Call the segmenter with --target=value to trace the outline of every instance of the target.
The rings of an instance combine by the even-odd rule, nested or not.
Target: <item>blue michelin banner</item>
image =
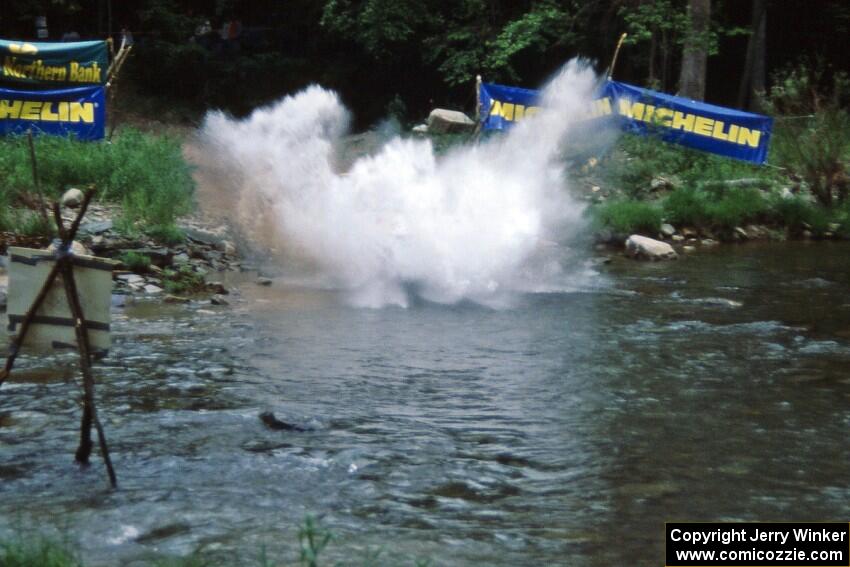
[[[695,101],[613,81],[606,81],[588,113],[591,118],[614,116],[625,130],[641,135],[656,134],[666,141],[699,150],[763,165],[767,156],[773,121],[768,117]],[[503,129],[515,122],[538,111],[538,91],[491,84],[482,84],[480,90],[481,118],[483,129]]]
[[[40,91],[22,91],[0,88],[0,135],[15,134],[22,134],[32,129],[33,133],[42,133],[63,136],[72,135],[81,140],[98,140],[104,138],[106,117],[104,88],[99,86]]]

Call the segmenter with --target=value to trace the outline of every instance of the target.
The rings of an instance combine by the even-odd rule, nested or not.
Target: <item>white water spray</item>
[[[562,264],[565,248],[582,227],[582,206],[568,195],[563,167],[557,158],[563,140],[578,133],[596,84],[596,76],[586,63],[574,60],[567,64],[543,91],[543,110],[519,123],[509,134],[451,150],[446,156],[436,157],[430,140],[393,138],[373,156],[358,158],[345,174],[334,171],[335,151],[346,132],[349,116],[335,93],[315,86],[256,111],[242,122],[214,112],[207,117],[200,136],[205,160],[236,197],[233,212],[244,228],[271,227],[278,245],[309,259],[332,284],[347,291],[356,305],[407,305],[412,292],[429,301],[452,303],[465,299],[497,306],[516,292],[570,288],[581,270],[577,264],[566,270]],[[551,252],[556,241],[560,246],[557,261]]]

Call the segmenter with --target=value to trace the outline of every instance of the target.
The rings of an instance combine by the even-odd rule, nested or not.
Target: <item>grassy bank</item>
[[[119,225],[127,230],[142,230],[169,240],[178,237],[174,228],[175,218],[190,211],[194,187],[190,167],[182,157],[180,141],[174,137],[151,134],[128,128],[119,132],[111,142],[82,142],[71,139],[43,136],[34,139],[40,184],[45,196],[56,200],[70,187],[84,188],[93,184],[98,190],[97,199],[121,204],[123,212]],[[21,234],[40,233],[48,230],[24,207],[32,201],[36,189],[32,174],[27,137],[7,137],[0,139],[0,230]]]
[[[829,207],[821,203],[811,190],[805,179],[788,167],[758,166],[697,152],[649,138],[638,138],[627,135],[620,139],[615,149],[602,159],[593,174],[597,182],[606,189],[607,197],[599,200],[590,207],[589,213],[597,230],[606,230],[618,235],[636,233],[657,236],[664,222],[679,228],[688,227],[726,240],[735,237],[737,228],[752,224],[764,225],[783,237],[850,238],[850,200],[834,200]]]
[[[842,73],[829,73],[818,63],[790,67],[776,74],[770,92],[761,94],[758,103],[763,112],[774,117],[768,164],[760,166],[694,151],[649,137],[621,136],[614,149],[601,160],[596,180],[608,189],[605,202],[598,199],[591,213],[597,228],[621,234],[636,232],[656,236],[663,222],[726,238],[742,234],[744,224],[762,224],[781,237],[850,238],[850,111],[850,77]]]

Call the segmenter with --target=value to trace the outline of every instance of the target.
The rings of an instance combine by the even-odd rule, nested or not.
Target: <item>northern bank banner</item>
[[[628,131],[643,135],[652,133],[660,136],[663,140],[699,150],[760,164],[766,161],[772,128],[772,118],[682,98],[614,81],[606,81],[588,112],[588,118],[614,117]],[[482,83],[480,91],[481,117],[484,129],[504,129],[514,122],[537,112],[538,91]]]
[[[93,85],[99,85],[105,83],[108,66],[108,53],[107,44],[104,40],[59,43],[12,41],[0,39],[0,84],[27,87],[42,85],[50,87]]]
[[[54,135],[65,136],[72,135],[81,140],[98,140],[104,138],[106,114],[104,87],[97,86],[41,91],[21,91],[0,88],[0,135],[15,134],[24,134],[29,130]]]

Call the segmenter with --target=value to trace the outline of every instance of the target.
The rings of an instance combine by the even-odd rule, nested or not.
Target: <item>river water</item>
[[[383,546],[378,563],[401,566],[429,557],[434,565],[662,565],[664,521],[847,520],[850,510],[850,244],[783,243],[722,247],[668,263],[637,263],[618,258],[599,268],[602,285],[581,292],[526,295],[508,309],[417,303],[408,308],[360,309],[348,307],[332,291],[242,285],[243,301],[221,308],[136,303],[114,310],[115,348],[97,369],[99,402],[121,488],[110,493],[99,458],[83,473],[72,464],[79,416],[73,357],[24,358],[0,396],[0,534],[35,529],[72,538],[92,565],[141,564],[153,557],[199,552],[212,560],[250,566],[263,548],[286,564],[297,563],[297,530],[306,514],[316,515],[336,535],[325,555],[355,565]],[[256,416],[265,410],[308,429],[304,432],[271,431]]]

